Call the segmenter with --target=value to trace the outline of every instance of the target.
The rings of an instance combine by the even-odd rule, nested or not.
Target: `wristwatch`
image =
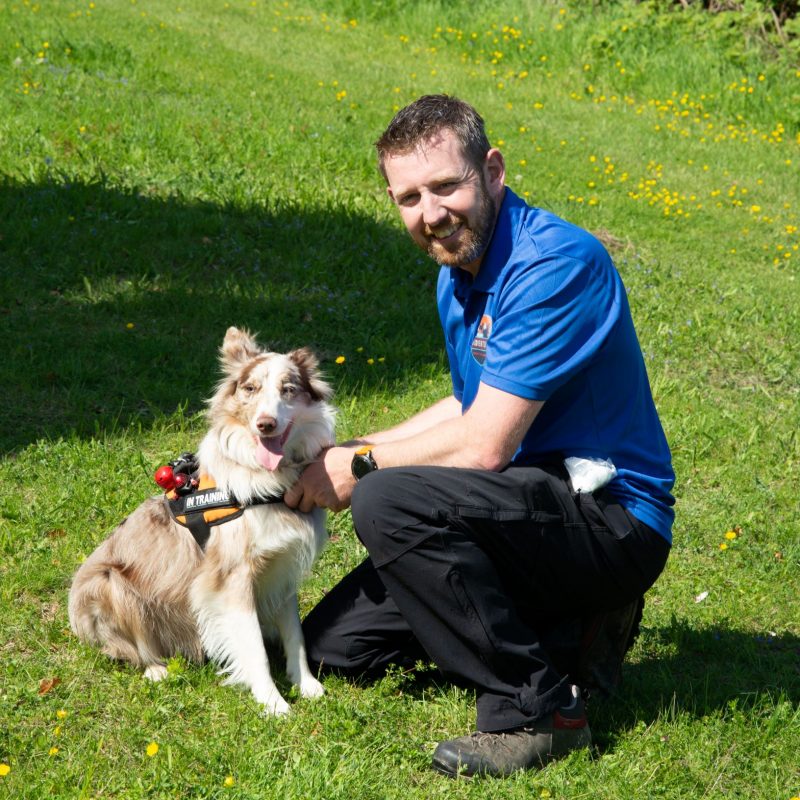
[[[351,471],[356,480],[359,480],[369,473],[378,469],[378,466],[373,456],[370,444],[358,449],[353,456],[351,463]]]

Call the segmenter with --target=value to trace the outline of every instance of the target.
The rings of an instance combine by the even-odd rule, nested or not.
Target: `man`
[[[504,157],[487,141],[482,120],[472,107],[452,96],[424,96],[399,112],[376,144],[388,191],[414,241],[441,265],[437,293],[454,393],[396,427],[325,451],[286,496],[287,505],[307,510],[316,505],[338,510],[351,504],[355,529],[370,557],[328,594],[304,621],[309,656],[316,663],[351,674],[379,674],[388,664],[430,659],[447,677],[477,690],[477,733],[438,744],[432,766],[448,775],[503,774],[540,765],[592,742],[579,688],[557,671],[540,633],[555,622],[628,605],[646,591],[664,568],[671,541],[673,476],[669,450],[656,413],[623,286],[605,250],[594,237],[544,211],[529,207],[504,185]],[[563,463],[566,457],[609,460],[617,470],[608,486],[594,492],[576,492]]]

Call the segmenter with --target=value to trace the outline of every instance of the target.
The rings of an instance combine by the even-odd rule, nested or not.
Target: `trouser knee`
[[[369,552],[376,567],[392,559],[414,541],[423,540],[429,536],[430,500],[426,498],[423,482],[413,471],[402,468],[387,468],[370,473],[356,485],[351,500],[351,505],[354,527],[359,538]]]

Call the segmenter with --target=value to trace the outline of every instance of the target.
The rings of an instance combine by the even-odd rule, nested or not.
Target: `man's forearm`
[[[424,427],[406,438],[374,441],[373,455],[379,467],[427,465],[484,469],[494,471],[504,468],[510,461],[541,407],[542,403],[513,396],[490,387],[482,387],[472,406],[462,416],[459,403],[452,398],[459,413],[452,415],[454,405],[444,405],[438,409],[438,423]],[[426,421],[430,422],[436,416],[432,414]]]
[[[361,441],[372,444],[381,444],[410,438],[426,431],[432,430],[445,421],[459,417],[461,413],[461,403],[452,395],[441,400],[394,427],[386,430],[373,433],[367,436],[361,437]]]

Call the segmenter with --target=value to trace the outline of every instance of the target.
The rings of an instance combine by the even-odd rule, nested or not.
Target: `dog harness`
[[[217,487],[215,481],[206,474],[200,473],[193,476],[197,485],[188,494],[184,491],[180,493],[173,489],[165,493],[165,500],[170,514],[175,521],[188,529],[203,551],[211,534],[211,527],[231,521],[241,516],[246,508],[253,505],[270,504],[283,502],[283,495],[254,498],[245,504],[241,503],[231,494]]]

